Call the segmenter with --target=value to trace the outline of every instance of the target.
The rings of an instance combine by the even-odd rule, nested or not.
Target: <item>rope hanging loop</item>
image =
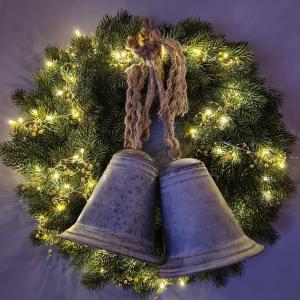
[[[187,86],[185,77],[186,75],[186,60],[181,45],[177,40],[169,38],[162,38],[159,30],[154,27],[150,18],[145,18],[143,24],[142,30],[137,37],[127,37],[127,48],[131,50],[135,55],[141,59],[139,63],[134,64],[127,69],[127,81],[128,87],[126,97],[125,112],[126,110],[125,123],[124,146],[134,149],[140,150],[144,142],[148,140],[149,136],[149,130],[151,123],[149,112],[155,96],[158,95],[160,103],[158,115],[164,126],[164,139],[169,156],[173,159],[179,159],[181,156],[179,143],[175,136],[174,129],[175,117],[182,116],[188,111]],[[171,65],[166,83],[164,85],[165,77],[163,66],[162,55],[163,48],[170,57]],[[144,85],[148,77],[148,83],[146,96],[143,104],[141,98]]]

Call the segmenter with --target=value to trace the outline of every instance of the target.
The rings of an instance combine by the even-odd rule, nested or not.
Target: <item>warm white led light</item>
[[[78,37],[82,36],[82,34],[79,29],[76,29],[74,32],[74,34]]]
[[[62,96],[64,92],[62,91],[64,90],[57,90],[56,95],[57,96]]]

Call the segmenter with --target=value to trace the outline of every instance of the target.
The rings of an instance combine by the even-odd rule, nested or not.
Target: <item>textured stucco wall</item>
[[[7,119],[17,115],[17,111],[9,99],[10,92],[17,87],[32,87],[31,73],[37,69],[42,61],[42,50],[49,43],[55,42],[64,45],[76,26],[86,33],[91,32],[104,14],[114,14],[118,9],[123,8],[140,15],[150,15],[158,22],[166,21],[173,22],[189,16],[199,16],[204,20],[212,23],[216,32],[226,34],[229,40],[248,40],[255,51],[261,74],[265,76],[268,84],[283,91],[286,96],[282,110],[286,124],[293,133],[298,134],[300,127],[300,84],[300,2],[295,0],[220,0],[200,1],[194,0],[178,1],[156,0],[149,1],[127,0],[104,1],[100,0],[0,0],[0,140],[8,137]],[[24,211],[23,203],[10,191],[21,178],[6,168],[0,165],[0,299],[17,300],[62,299],[66,300],[115,299],[138,299],[129,292],[118,289],[111,286],[98,293],[91,293],[80,287],[78,274],[62,259],[55,252],[49,260],[45,248],[32,248],[27,238],[33,224]],[[248,300],[252,299],[293,300],[300,299],[300,234],[300,207],[299,194],[295,194],[293,198],[286,202],[275,225],[283,236],[275,247],[267,247],[263,253],[247,262],[243,278],[233,279],[227,288],[217,289],[208,284],[195,284],[184,289],[178,287],[170,289],[158,299]],[[299,189],[300,179],[300,166],[299,159],[292,159],[289,164],[289,170]],[[299,156],[300,148],[296,145],[293,156]]]

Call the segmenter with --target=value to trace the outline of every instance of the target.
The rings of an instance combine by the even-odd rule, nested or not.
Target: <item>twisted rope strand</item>
[[[141,58],[141,62],[133,65],[127,69],[127,82],[128,86],[125,106],[126,112],[125,123],[124,146],[140,150],[143,144],[149,137],[149,130],[151,123],[149,112],[157,92],[160,103],[160,107],[158,115],[164,124],[164,140],[169,150],[169,155],[175,159],[180,157],[179,143],[175,136],[174,128],[175,118],[178,116],[183,116],[188,110],[187,87],[185,76],[186,76],[186,60],[181,46],[179,42],[170,38],[161,38],[161,34],[153,25],[150,19],[146,18],[144,21],[143,27],[138,37],[129,37],[127,40],[127,47],[137,56]],[[162,57],[162,46],[171,58],[171,66],[166,84],[166,89],[164,86],[164,75]],[[144,107],[141,100],[141,92],[144,86],[147,77],[149,77]]]

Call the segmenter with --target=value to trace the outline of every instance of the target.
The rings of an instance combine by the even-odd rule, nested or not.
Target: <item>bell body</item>
[[[151,263],[158,263],[159,260],[155,252],[154,241],[154,221],[155,217],[157,182],[158,170],[154,162],[149,155],[144,152],[136,150],[126,149],[115,154],[100,179],[96,187],[75,224],[61,234],[62,238],[97,248],[138,259]]]
[[[162,215],[166,252],[166,261],[162,266],[160,272],[160,277],[170,278],[185,275],[191,275],[199,272],[223,267],[241,261],[262,251],[263,247],[252,240],[245,235],[205,166],[201,161],[189,158],[185,158],[170,163],[166,169],[160,174],[160,180]]]

